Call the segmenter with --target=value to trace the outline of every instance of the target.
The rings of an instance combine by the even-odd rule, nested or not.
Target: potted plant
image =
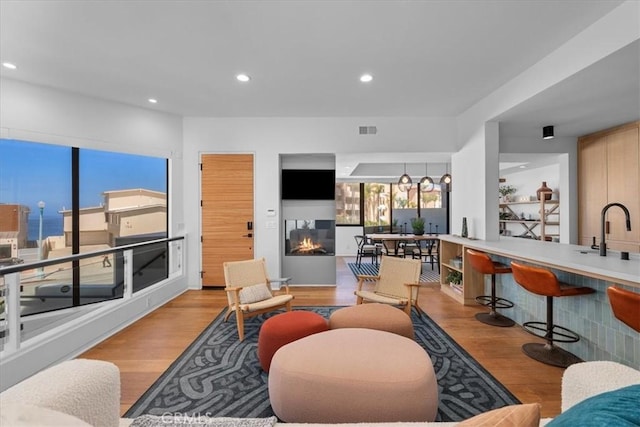
[[[459,286],[462,281],[462,273],[458,271],[452,270],[450,270],[445,279],[449,284],[454,284]]]
[[[510,196],[516,192],[517,190],[516,188],[510,185],[503,185],[499,186],[499,193],[502,198],[502,200],[506,202],[510,201]]]
[[[424,218],[419,217],[411,219],[411,223],[413,230],[413,234],[416,235],[423,235],[425,230],[425,222]]]

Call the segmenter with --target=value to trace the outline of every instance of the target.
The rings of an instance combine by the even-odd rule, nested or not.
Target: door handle
[[[246,237],[250,238],[252,237],[252,233],[249,233],[244,235],[241,237]]]

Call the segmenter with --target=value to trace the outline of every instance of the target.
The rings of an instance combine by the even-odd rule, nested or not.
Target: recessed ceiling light
[[[7,62],[3,62],[2,65],[6,68],[14,70],[18,68],[17,67],[15,64]]]
[[[523,169],[527,167],[525,165],[521,165],[520,164],[519,168]]]
[[[364,74],[360,77],[360,81],[363,82],[371,82],[373,80],[373,76],[370,74]]]
[[[153,104],[157,104],[158,101],[156,100],[158,99],[150,98],[149,97],[148,102]]]
[[[237,80],[241,82],[246,82],[250,81],[251,77],[245,74],[238,74],[236,77]]]

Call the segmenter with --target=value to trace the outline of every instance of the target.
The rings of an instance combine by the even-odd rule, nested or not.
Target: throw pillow
[[[271,427],[275,425],[277,421],[277,417],[261,418],[241,418],[219,417],[176,415],[172,413],[168,413],[162,416],[144,415],[136,418],[129,427]]]
[[[638,384],[603,393],[591,397],[573,406],[563,413],[554,418],[551,422],[547,424],[547,427],[577,426],[586,427],[606,426],[627,427],[632,427],[640,426],[640,384]]]
[[[265,300],[270,298],[273,296],[269,288],[266,284],[259,284],[257,285],[248,286],[239,291],[239,295],[241,304],[248,304]]]
[[[484,413],[478,415],[459,423],[457,427],[538,427],[540,420],[540,407],[538,403],[530,404],[512,405],[497,409]]]

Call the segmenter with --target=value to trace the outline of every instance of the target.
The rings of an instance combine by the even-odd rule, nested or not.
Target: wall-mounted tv
[[[281,177],[281,196],[283,200],[335,200],[335,171],[324,169],[283,169]]]

